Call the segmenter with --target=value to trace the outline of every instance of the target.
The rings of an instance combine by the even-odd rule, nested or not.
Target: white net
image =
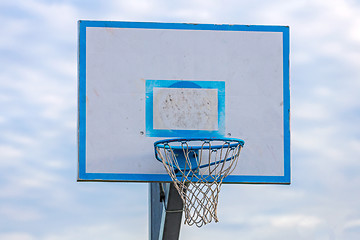
[[[223,179],[229,175],[235,168],[237,164],[240,152],[244,143],[245,142],[233,139],[211,140],[187,140],[182,139],[178,140],[161,141],[161,144],[155,143],[156,158],[162,162],[166,170],[172,179],[177,190],[183,200],[184,206],[185,223],[191,226],[195,224],[198,228],[210,222],[214,219],[218,223],[217,211],[218,197]]]

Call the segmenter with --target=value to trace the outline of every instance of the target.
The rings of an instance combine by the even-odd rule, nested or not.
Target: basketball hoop
[[[213,218],[218,223],[217,211],[218,197],[223,179],[229,175],[236,167],[241,150],[244,144],[243,140],[231,138],[181,138],[179,139],[170,139],[158,141],[154,143],[156,159],[162,162],[167,172],[170,176],[184,204],[185,223],[191,226],[194,224],[198,227],[211,222]]]

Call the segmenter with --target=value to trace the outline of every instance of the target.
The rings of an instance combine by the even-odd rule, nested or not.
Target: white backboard
[[[289,28],[284,26],[262,26],[161,23],[89,21],[79,21],[79,92],[78,99],[79,181],[122,181],[141,182],[171,181],[162,164],[154,158],[154,142],[164,138],[187,137],[228,137],[244,139],[245,143],[236,170],[223,181],[229,183],[269,183],[290,184],[290,101],[289,78]]]

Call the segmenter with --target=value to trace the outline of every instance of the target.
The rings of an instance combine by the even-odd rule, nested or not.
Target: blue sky
[[[280,0],[214,1],[204,0],[180,1],[72,1],[0,0],[0,98],[0,239],[14,240],[148,239],[148,184],[100,183],[76,183],[77,169],[76,121],[77,111],[77,20],[108,20],[282,25],[290,25],[291,57],[291,119],[292,141],[292,186],[247,185],[227,185],[222,188],[218,213],[221,222],[207,225],[201,229],[182,225],[181,239],[359,239],[360,233],[360,60],[360,4],[354,0],[316,0],[290,1]]]

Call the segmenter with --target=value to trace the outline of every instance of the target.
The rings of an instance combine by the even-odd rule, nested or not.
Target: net
[[[236,167],[241,150],[244,144],[244,140],[227,138],[217,139],[171,139],[155,142],[155,155],[158,160],[162,162],[167,172],[170,176],[184,204],[184,218],[185,224],[194,225],[200,227],[212,221],[218,222],[217,212],[218,198],[223,179],[229,175]]]

